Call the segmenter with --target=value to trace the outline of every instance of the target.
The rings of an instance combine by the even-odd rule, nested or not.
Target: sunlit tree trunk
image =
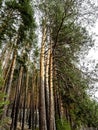
[[[50,97],[49,95],[50,100],[49,98],[50,104],[50,105],[49,109],[50,107],[49,112],[50,112],[49,117],[49,130],[56,130],[55,123],[55,113],[54,104],[54,100],[53,87],[53,61],[52,48],[52,43],[50,43],[50,82],[49,80],[50,84]]]
[[[41,47],[40,62],[40,82],[39,97],[39,104],[40,102],[39,107],[39,130],[47,130],[46,118],[46,114],[45,99],[45,76],[44,78],[45,74],[45,70],[44,63],[45,65],[44,61],[45,63],[44,58],[45,48],[46,34],[46,26],[45,24],[43,28],[42,41]]]
[[[46,61],[46,65],[45,78],[45,88],[46,96],[45,94],[46,100],[46,111],[47,125],[47,129],[49,129],[49,66],[50,52],[50,48],[48,48],[48,52]]]
[[[31,128],[34,129],[34,124],[35,120],[34,122],[35,117],[34,113],[35,109],[34,105],[35,107],[35,102],[34,98],[35,94],[35,74],[36,76],[35,71],[34,69],[33,73],[34,71],[32,82],[32,88],[31,101],[31,109],[30,107],[31,111],[31,116],[30,114],[31,118]]]

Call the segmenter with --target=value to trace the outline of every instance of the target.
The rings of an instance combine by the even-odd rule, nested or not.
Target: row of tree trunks
[[[11,66],[10,72],[10,76],[8,80],[8,84],[6,84],[5,90],[5,94],[7,94],[5,101],[9,101],[11,90],[11,88],[13,77],[14,72],[16,63],[16,61],[17,53],[16,48],[13,53],[12,65]],[[7,113],[8,107],[8,105],[6,103],[4,106],[4,110],[2,118],[5,118]]]
[[[11,130],[16,130],[17,126],[18,116],[19,112],[20,100],[21,90],[22,86],[21,88],[22,80],[23,72],[23,68],[21,65],[20,70],[20,71],[18,83],[16,90],[16,92],[14,102],[12,114],[12,123],[10,129]]]
[[[52,46],[53,46],[50,40],[49,43],[46,42],[47,37],[46,30],[47,29],[45,25],[43,28],[42,39],[41,51],[40,60],[40,81],[39,98],[39,104],[40,102],[39,111],[39,129],[42,130],[56,130],[55,119],[55,114],[54,101],[54,97],[53,80],[53,53]],[[45,51],[45,46],[47,46],[47,44],[49,44],[47,49],[47,53],[46,62],[45,61],[45,57],[46,55],[45,56],[46,49]]]

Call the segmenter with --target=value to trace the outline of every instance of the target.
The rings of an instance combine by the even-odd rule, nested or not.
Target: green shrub
[[[70,124],[64,119],[58,119],[56,122],[57,130],[71,130]]]

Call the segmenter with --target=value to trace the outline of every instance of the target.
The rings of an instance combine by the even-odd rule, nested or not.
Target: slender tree
[[[44,26],[43,26],[42,41],[41,49],[40,60],[40,82],[39,97],[39,104],[40,102],[39,109],[39,129],[42,130],[47,130],[47,127],[46,122],[47,124],[46,119],[46,113],[45,98],[45,77],[44,79],[45,73],[45,67],[44,69],[45,62],[44,57],[45,49],[46,35],[46,25],[45,24],[46,20],[44,20],[44,24],[43,22]]]

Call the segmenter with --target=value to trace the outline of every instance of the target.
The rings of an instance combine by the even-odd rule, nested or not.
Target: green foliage
[[[64,119],[60,119],[56,120],[56,122],[57,130],[71,130],[69,123]]]
[[[78,3],[74,0],[66,0],[61,2],[61,0],[50,0],[44,1],[42,0],[41,4],[39,6],[40,10],[41,9],[43,16],[42,14],[43,18],[45,16],[47,20],[47,28],[49,28],[48,32],[48,34],[51,29],[51,36],[53,44],[53,50],[55,47],[54,60],[54,65],[56,66],[57,72],[56,70],[58,80],[58,84],[55,86],[59,85],[58,86],[59,91],[58,92],[62,99],[65,109],[68,109],[71,118],[76,127],[82,125],[89,125],[96,127],[98,126],[98,104],[95,102],[90,100],[90,97],[88,97],[86,91],[88,87],[88,85],[84,79],[83,80],[83,76],[81,73],[76,67],[74,64],[75,54],[76,52],[80,50],[81,46],[90,42],[90,39],[86,30],[86,29],[77,24],[76,19],[78,11],[76,3]],[[18,44],[17,45],[17,49],[20,54],[17,57],[17,64],[14,72],[14,76],[13,81],[16,81],[19,75],[19,69],[21,65],[25,68],[25,74],[28,67],[31,63],[30,61],[28,62],[30,51],[33,52],[32,56],[34,61],[33,65],[31,65],[34,71],[34,69],[35,65],[37,60],[36,60],[39,56],[39,49],[37,46],[35,31],[36,27],[34,16],[34,11],[30,2],[30,0],[7,0],[5,4],[5,10],[1,11],[3,12],[8,12],[4,14],[2,14],[2,19],[4,16],[4,18],[0,23],[0,36],[5,36],[6,40],[10,39],[10,40],[14,41],[14,38],[16,38]],[[66,119],[57,119],[56,122],[57,130],[71,130],[70,125],[67,121]],[[5,94],[3,94],[1,90],[0,93],[0,114],[2,114],[4,104],[8,104],[8,102],[4,102]],[[2,68],[0,68],[0,91],[2,88],[2,84],[3,86],[4,81],[2,73]],[[0,7],[2,3],[2,0],[0,0]],[[8,44],[8,40],[7,42],[2,42]],[[42,25],[43,27],[44,23],[44,21]],[[30,73],[32,74],[32,70]],[[13,26],[15,25],[16,27]],[[31,84],[30,87],[32,86]]]
[[[39,128],[34,129],[37,130],[39,130]]]
[[[9,128],[10,118],[7,117],[5,118],[4,119],[0,121],[0,129],[4,129],[8,130]]]
[[[0,8],[2,4],[2,0],[0,0]]]
[[[6,4],[8,8],[12,8],[13,10],[17,10],[21,13],[20,14],[23,21],[24,26],[25,24],[25,29],[27,29],[31,27],[31,28],[36,26],[35,23],[33,16],[34,14],[32,7],[29,0],[24,0],[22,1],[20,0],[19,3],[15,0],[11,0],[13,1],[7,1]]]
[[[5,96],[6,97],[4,93],[0,92],[0,115],[2,115],[3,111],[3,107],[5,104],[9,104],[9,101],[4,101]]]
[[[80,48],[84,45],[89,43],[89,46],[91,41],[91,40],[88,33],[85,28],[82,27],[73,21],[74,20],[75,16],[75,12],[74,14],[73,10],[70,10],[68,6],[67,10],[65,15],[61,8],[58,5],[58,12],[57,10],[52,21],[53,22],[51,26],[52,26],[52,38],[54,42],[55,52],[55,58],[56,56],[55,64],[57,68],[57,74],[58,80],[59,92],[62,98],[65,110],[67,108],[74,124],[75,130],[78,126],[79,128],[81,124],[87,125],[91,124],[91,126],[94,126],[94,123],[98,121],[97,116],[95,118],[97,121],[94,120],[94,114],[93,116],[94,111],[95,110],[90,108],[91,102],[90,97],[88,97],[86,91],[88,88],[88,82],[84,79],[83,75],[79,69],[77,69],[75,60],[76,60],[75,55],[77,51],[80,51]],[[72,15],[68,16],[67,13],[69,10],[72,11]],[[59,129],[64,129],[66,128],[61,128],[59,127],[63,125],[59,125],[58,128]],[[91,120],[95,121],[92,123]],[[69,5],[70,7],[74,5]],[[96,126],[97,127],[98,123]],[[88,103],[88,107],[87,105]],[[91,114],[92,112],[92,116]]]

